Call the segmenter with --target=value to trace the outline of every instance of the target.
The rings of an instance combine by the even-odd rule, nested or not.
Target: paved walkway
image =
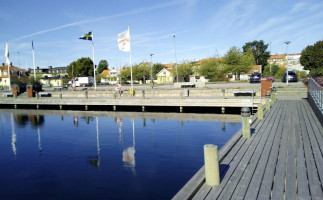
[[[199,171],[183,188],[173,199],[286,199],[323,199],[323,189],[322,185],[323,177],[323,128],[306,100],[279,100],[273,106],[271,110],[265,112],[264,120],[256,120],[251,127],[253,131],[252,137],[248,139],[240,138],[232,138],[231,143],[222,148],[219,154],[220,161],[221,185],[214,187],[210,187],[205,184],[204,167]]]

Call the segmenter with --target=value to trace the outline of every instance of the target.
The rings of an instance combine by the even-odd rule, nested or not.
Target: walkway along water
[[[299,100],[279,100],[272,105],[272,109],[264,111],[264,120],[256,120],[251,124],[252,136],[248,139],[241,137],[241,130],[219,151],[220,173],[220,186],[211,187],[205,184],[205,178],[204,167],[202,167],[184,187],[175,195],[173,199],[322,199],[323,195],[322,180],[323,182],[323,145],[323,128],[320,122],[314,113],[306,99]]]

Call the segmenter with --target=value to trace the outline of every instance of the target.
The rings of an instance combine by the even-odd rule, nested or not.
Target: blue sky
[[[36,66],[43,68],[50,66],[57,67],[66,66],[81,57],[92,57],[92,45],[90,41],[81,40],[77,38],[89,31],[93,31],[94,39],[96,64],[101,60],[107,60],[110,68],[129,65],[129,53],[119,51],[117,44],[117,34],[126,30],[130,26],[132,60],[133,64],[144,62],[150,62],[151,58],[148,54],[153,53],[152,59],[153,63],[175,63],[174,33],[175,38],[177,62],[194,61],[209,57],[222,56],[233,46],[241,47],[247,42],[258,40],[263,40],[270,45],[272,54],[279,53],[286,53],[286,46],[285,41],[292,41],[288,48],[288,53],[300,53],[307,46],[323,39],[323,0],[317,0],[214,0],[133,0],[94,0],[90,1],[78,0],[27,0],[0,0],[0,53],[0,62],[5,63],[5,42],[9,42],[10,59],[16,67],[19,63],[22,68],[33,67],[31,41],[34,40]]]

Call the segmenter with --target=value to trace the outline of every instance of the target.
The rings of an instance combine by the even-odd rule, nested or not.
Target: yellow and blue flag
[[[92,42],[92,36],[93,38],[92,34],[92,31],[87,33],[86,34],[81,36],[79,39],[87,40],[91,40]]]

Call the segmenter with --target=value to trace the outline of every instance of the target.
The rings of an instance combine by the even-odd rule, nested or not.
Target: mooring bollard
[[[204,154],[205,168],[205,172],[206,184],[209,186],[216,186],[220,184],[219,164],[218,153],[218,149],[216,145],[208,144],[206,145],[204,145]]]
[[[269,110],[270,108],[270,95],[271,97],[269,90],[266,94],[265,99],[266,97],[266,110]]]
[[[62,99],[62,93],[60,93],[59,96],[60,99]]]
[[[249,107],[244,107],[241,109],[242,123],[242,133],[243,137],[248,138],[250,138],[251,133],[249,120],[251,115],[251,112]]]
[[[36,95],[36,99],[39,99],[39,96],[37,92],[34,94]]]
[[[142,112],[146,111],[145,110],[145,106],[142,106]]]
[[[276,89],[274,86],[272,89],[271,100],[272,105],[276,100]]]
[[[146,91],[142,90],[142,98],[145,99],[145,92]]]
[[[116,93],[113,93],[113,98],[116,99],[117,95]]]
[[[260,104],[258,104],[257,108],[258,112],[257,110],[258,114],[258,119],[261,119],[259,120],[263,119],[263,105],[261,101]]]
[[[225,112],[225,107],[221,107],[221,113],[224,114]]]
[[[222,89],[222,98],[225,99],[225,89]]]
[[[88,99],[88,91],[85,91],[85,98]]]

